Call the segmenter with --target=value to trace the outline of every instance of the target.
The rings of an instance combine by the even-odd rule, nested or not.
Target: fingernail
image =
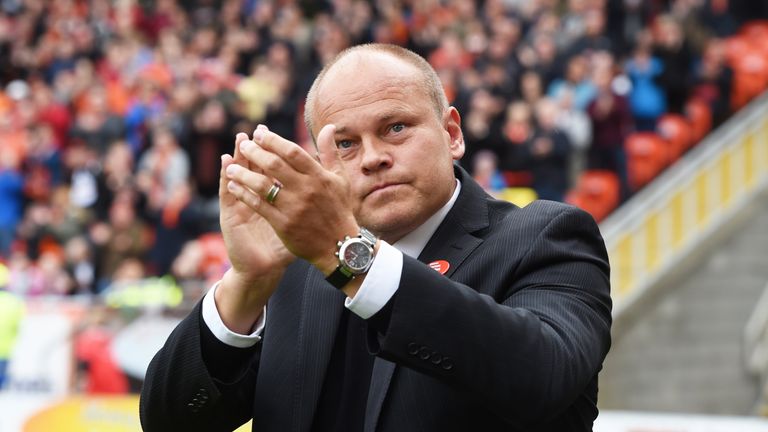
[[[268,127],[266,125],[260,124],[259,124],[256,129],[257,130],[268,131]]]
[[[227,183],[227,189],[231,192],[238,192],[240,187],[235,182],[231,181]]]
[[[246,140],[240,143],[241,150],[246,151],[250,150],[254,144],[253,142],[254,141]]]
[[[254,136],[253,137],[255,142],[259,143],[263,140],[264,136],[265,133],[263,129],[256,128],[258,129],[254,132]]]
[[[226,172],[228,176],[233,176],[236,174],[237,166],[238,165],[231,165],[227,167]]]

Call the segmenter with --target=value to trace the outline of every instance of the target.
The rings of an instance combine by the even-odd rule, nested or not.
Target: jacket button
[[[426,347],[422,347],[418,352],[418,357],[423,360],[426,360],[430,359],[431,355],[432,355]]]
[[[199,407],[193,403],[191,403],[191,402],[187,404],[188,407],[193,413],[197,413],[199,409]]]
[[[442,363],[443,359],[443,358],[435,353],[436,354],[431,357],[431,363],[435,365],[439,365]]]
[[[420,350],[420,346],[417,344],[412,342],[408,344],[408,354],[412,355],[416,355],[419,351]]]
[[[452,369],[453,368],[453,364],[452,359],[448,358],[450,357],[445,357],[442,359],[442,363],[441,366],[444,370],[448,371]]]

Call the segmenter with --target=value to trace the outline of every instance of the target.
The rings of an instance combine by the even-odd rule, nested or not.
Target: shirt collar
[[[456,178],[456,186],[452,196],[446,204],[417,228],[393,244],[393,246],[408,256],[415,258],[419,256],[429,240],[452,208],[458,197],[461,187],[461,182]]]

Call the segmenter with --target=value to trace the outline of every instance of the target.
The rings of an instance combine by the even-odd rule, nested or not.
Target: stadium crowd
[[[719,124],[731,113],[730,88],[734,75],[724,60],[722,42],[745,18],[768,17],[768,8],[757,2],[718,0],[375,0],[200,0],[196,1],[84,0],[11,0],[0,3],[0,262],[9,269],[8,290],[19,295],[99,293],[116,282],[170,274],[201,289],[225,270],[218,231],[217,195],[220,154],[231,151],[235,132],[252,130],[260,123],[307,148],[312,145],[302,123],[303,98],[320,67],[347,46],[371,41],[402,44],[427,58],[439,73],[451,101],[462,114],[468,152],[462,162],[491,193],[509,186],[531,186],[541,198],[563,200],[582,169],[611,169],[621,180],[623,198],[629,197],[623,141],[632,130],[653,130],[661,114],[680,111],[692,93],[705,98]]]

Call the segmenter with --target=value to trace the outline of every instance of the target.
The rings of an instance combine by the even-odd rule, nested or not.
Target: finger
[[[283,184],[295,184],[301,182],[300,175],[292,166],[278,155],[263,148],[252,141],[247,140],[240,143],[240,148],[243,155],[250,163],[253,168],[252,171],[260,172],[273,178],[279,181]]]
[[[235,146],[233,156],[233,162],[241,164],[246,164],[249,162],[244,159],[240,150],[240,146],[242,142],[248,140],[248,134],[241,132],[236,134],[235,141]]]
[[[318,156],[321,163],[324,168],[338,174],[342,174],[342,168],[335,141],[335,135],[336,127],[332,124],[327,124],[320,131],[317,138]]]
[[[226,186],[227,191],[262,217],[267,220],[268,223],[274,227],[275,225],[282,217],[279,211],[274,205],[267,202],[265,198],[266,192],[263,194],[254,191],[233,180],[228,180]]]
[[[268,189],[275,183],[272,179],[260,173],[258,173],[236,164],[232,164],[227,167],[226,172],[227,179],[236,183],[252,191],[256,194],[262,196],[266,196]]]
[[[254,133],[253,141],[264,149],[278,156],[285,161],[291,168],[300,173],[307,174],[314,172],[318,167],[316,162],[309,153],[306,152],[301,146],[278,135],[265,128],[261,129],[257,129]]]
[[[219,197],[222,205],[232,204],[236,201],[236,197],[229,192],[227,188],[227,184],[229,180],[226,174],[226,170],[228,166],[234,164],[234,160],[232,156],[228,154],[221,155],[221,160],[222,166],[220,172]]]

